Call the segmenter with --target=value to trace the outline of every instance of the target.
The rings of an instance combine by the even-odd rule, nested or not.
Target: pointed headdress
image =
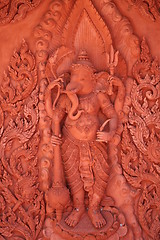
[[[90,60],[86,51],[87,50],[81,50],[78,56],[76,63],[72,64],[71,68],[71,72],[73,70],[75,70],[83,66],[84,67],[90,71],[94,72],[92,73],[96,72],[96,71]]]

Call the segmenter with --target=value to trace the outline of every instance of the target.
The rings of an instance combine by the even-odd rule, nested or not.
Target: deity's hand
[[[114,134],[113,132],[98,131],[97,132],[97,137],[96,141],[102,142],[106,142],[106,143],[112,139]]]
[[[57,146],[61,145],[62,143],[62,141],[61,136],[52,135],[51,140],[51,142],[54,147]]]

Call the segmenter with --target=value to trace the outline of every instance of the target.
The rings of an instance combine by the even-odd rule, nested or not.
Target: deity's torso
[[[94,92],[84,96],[78,96],[79,100],[79,106],[77,110],[83,110],[82,114],[80,116],[77,120],[73,120],[68,117],[70,116],[67,116],[65,123],[65,127],[66,127],[69,133],[71,133],[71,135],[77,139],[82,140],[95,140],[96,138],[96,133],[99,128],[99,123],[98,114],[100,107],[100,105],[97,96]]]

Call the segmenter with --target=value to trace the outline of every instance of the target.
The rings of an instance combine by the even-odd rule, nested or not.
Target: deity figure
[[[59,95],[52,117],[52,128],[53,134],[51,138],[52,145],[55,147],[59,146],[64,174],[65,179],[73,200],[73,209],[69,216],[64,220],[70,227],[74,227],[79,222],[81,217],[86,210],[85,207],[85,196],[87,193],[89,202],[88,207],[88,214],[94,227],[101,228],[106,224],[106,222],[100,211],[100,203],[105,194],[108,178],[109,170],[109,166],[107,150],[107,144],[113,137],[116,131],[118,123],[118,117],[113,105],[108,96],[102,87],[99,87],[99,83],[96,77],[95,70],[85,51],[82,51],[78,57],[76,63],[71,65],[71,73],[70,80],[65,89],[63,89]],[[105,117],[105,123],[108,123],[108,131],[103,131],[102,123],[100,122],[99,117],[100,111]]]

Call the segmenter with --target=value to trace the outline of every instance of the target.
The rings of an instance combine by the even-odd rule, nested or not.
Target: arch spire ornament
[[[71,49],[75,49],[77,55],[81,49],[87,49],[88,54],[96,68],[99,70],[103,70],[107,67],[103,64],[106,60],[105,52],[109,52],[112,41],[110,33],[106,25],[101,17],[95,8],[90,0],[77,0],[74,5],[70,15],[64,27],[62,35],[62,45],[64,45]]]

